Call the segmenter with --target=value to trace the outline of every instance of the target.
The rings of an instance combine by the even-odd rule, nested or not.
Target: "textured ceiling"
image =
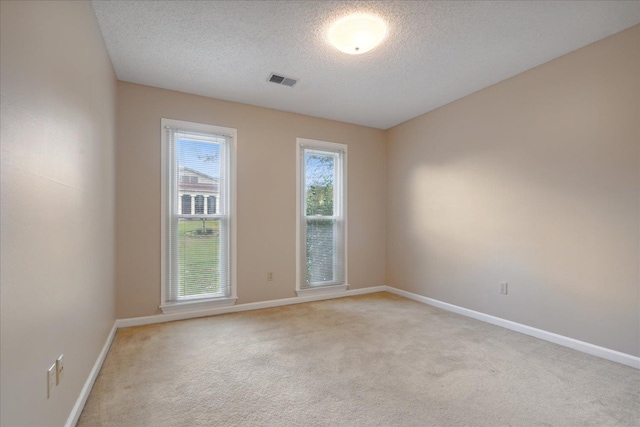
[[[94,1],[93,5],[118,79],[125,81],[385,129],[443,105],[631,26],[640,23],[640,1],[393,1],[380,2],[288,1]],[[352,11],[369,11],[384,17],[389,25],[389,36],[378,48],[364,54],[353,56],[338,51],[326,42],[326,32],[331,22]],[[266,82],[271,72],[301,79],[293,88]]]

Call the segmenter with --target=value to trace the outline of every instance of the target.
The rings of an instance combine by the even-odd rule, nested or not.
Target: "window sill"
[[[296,289],[296,293],[298,297],[314,295],[331,293],[344,292],[347,290],[348,286],[347,284],[343,284],[339,285],[333,285],[317,286],[308,288],[300,289]]]
[[[166,303],[159,306],[164,314],[183,312],[203,310],[205,309],[229,306],[235,305],[237,298],[235,297],[225,297],[223,298],[219,298],[204,300],[178,302]]]

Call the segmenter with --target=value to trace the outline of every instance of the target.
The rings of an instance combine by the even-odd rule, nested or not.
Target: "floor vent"
[[[291,87],[295,86],[298,80],[293,78],[287,77],[280,75],[272,73],[271,73],[268,79],[268,82],[270,82],[274,83]]]

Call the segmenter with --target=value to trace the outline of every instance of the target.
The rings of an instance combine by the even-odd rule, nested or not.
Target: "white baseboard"
[[[242,304],[237,305],[184,312],[167,314],[163,314],[141,317],[120,319],[116,320],[116,327],[121,328],[167,322],[222,314],[261,309],[309,302],[323,300],[332,299],[385,291],[386,287],[383,285],[372,287],[328,293],[296,297],[274,300]]]
[[[117,329],[116,321],[114,324],[98,357],[92,369],[68,418],[65,427],[75,427],[81,414],[85,404],[89,396],[95,381],[101,369],[105,359],[116,333]]]
[[[426,304],[452,312],[502,327],[531,336],[588,354],[635,368],[640,370],[640,357],[635,356],[568,337],[532,327],[469,309],[444,302],[388,286],[385,286],[386,291],[401,296]]]

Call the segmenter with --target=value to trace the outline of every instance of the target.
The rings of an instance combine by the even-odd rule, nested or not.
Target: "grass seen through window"
[[[178,225],[178,292],[180,297],[220,293],[222,291],[220,282],[220,259],[219,255],[220,247],[220,219],[204,219],[197,219],[179,219]]]

